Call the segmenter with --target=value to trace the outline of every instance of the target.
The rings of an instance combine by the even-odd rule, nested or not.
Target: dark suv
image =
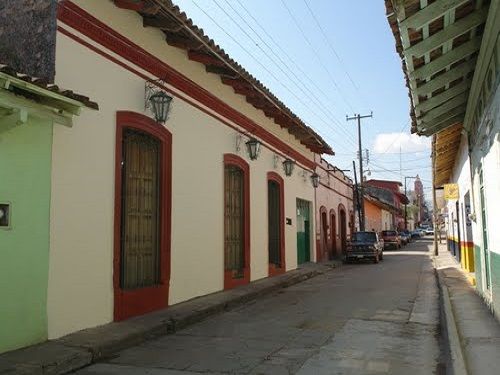
[[[348,245],[346,250],[345,261],[348,262],[355,260],[371,259],[376,263],[383,259],[383,250],[384,248],[383,241],[379,240],[378,234],[376,232],[368,231],[362,232],[354,232]]]

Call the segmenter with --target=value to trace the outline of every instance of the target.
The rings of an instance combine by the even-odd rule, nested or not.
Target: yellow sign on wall
[[[458,184],[445,184],[444,187],[444,198],[447,200],[458,200],[459,198],[459,189]]]

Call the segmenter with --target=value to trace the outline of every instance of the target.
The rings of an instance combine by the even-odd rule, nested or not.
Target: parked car
[[[393,248],[400,249],[401,247],[401,239],[397,231],[395,230],[385,230],[381,232],[382,238],[384,242],[384,250],[390,247],[395,247]]]
[[[366,259],[373,260],[374,263],[378,263],[380,259],[383,260],[383,255],[384,245],[383,240],[381,240],[376,232],[370,231],[365,231],[361,232],[354,232],[351,237],[351,241],[349,242],[346,250],[345,261],[348,262],[355,260],[362,260]]]
[[[425,229],[425,234],[428,235],[434,235],[434,229],[431,227],[429,227]]]
[[[410,232],[411,234],[411,238],[420,238],[421,236],[421,232],[417,230],[414,230]]]
[[[409,230],[404,230],[400,232],[401,239],[402,243],[406,245],[407,244],[411,242],[411,238],[412,238],[411,234]]]

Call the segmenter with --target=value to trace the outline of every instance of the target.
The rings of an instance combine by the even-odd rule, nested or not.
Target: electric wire
[[[339,86],[327,67],[323,62],[319,56],[317,51],[312,44],[298,21],[289,8],[286,4],[285,0],[281,0],[281,2],[287,11],[296,26],[299,30],[303,38],[309,46],[313,52],[315,57],[318,61],[327,74],[333,84],[336,88],[344,102],[350,109],[351,112],[355,112],[352,106],[346,99],[344,95],[342,95],[341,91]]]
[[[228,0],[223,0],[238,17],[255,35],[271,53],[271,54],[275,56],[279,63],[267,54],[260,45],[249,35],[247,31],[242,28],[240,24],[233,19],[217,2],[216,0],[213,0],[216,4],[240,29],[278,68],[285,75],[289,78],[291,82],[299,82],[303,89],[302,92],[306,91],[308,95],[315,99],[325,115],[327,115],[335,123],[339,126],[338,130],[343,132],[355,147],[356,141],[351,133],[348,132],[336,117],[336,116],[322,100],[316,96],[316,93],[305,84],[303,80],[296,72],[298,69],[303,75],[323,96],[327,101],[331,101],[327,96],[303,70],[295,62],[276,42],[272,36],[266,31],[241,3],[239,4],[245,11],[264,32],[269,39],[279,48],[288,61],[292,62],[295,66],[295,69],[290,66],[267,42],[252,26]],[[282,69],[285,67],[289,74]],[[293,77],[293,80],[290,76],[290,73]]]
[[[345,64],[340,56],[337,52],[332,43],[318,19],[316,15],[308,4],[307,0],[303,0],[303,1],[317,26],[326,42],[330,50],[339,62],[345,75],[346,75],[354,88],[365,102],[366,103],[364,96],[359,87],[355,82],[345,67]]]
[[[281,64],[271,57],[240,24],[215,0],[213,0],[214,3],[251,41],[295,86],[303,93],[305,97],[309,99],[311,103],[316,105],[326,117],[328,120],[322,119],[327,127],[335,132],[343,129],[345,134],[349,137],[349,133],[345,132],[344,127],[335,128],[330,125],[328,121],[336,121],[335,120],[334,116],[315,95],[302,81],[295,73],[294,71],[288,68],[292,73],[293,77],[283,69],[282,65],[287,66],[279,56],[275,54],[280,61]],[[248,25],[245,20],[234,9],[228,1],[224,0],[236,13],[244,23]],[[261,39],[263,43],[267,43],[258,35],[257,36]],[[355,143],[352,139],[351,143],[355,146]],[[310,99],[311,95],[316,101]],[[301,83],[300,87],[298,83]]]
[[[318,115],[315,111],[311,111],[309,107],[298,97],[296,93],[292,90],[280,80],[260,61],[253,56],[253,54],[249,52],[247,48],[246,48],[211,16],[203,9],[197,4],[193,0],[193,3],[197,8],[231,39],[235,43],[260,66],[275,80],[293,96],[295,97],[297,101],[310,111],[310,113],[321,121],[325,125],[337,133],[338,129],[331,127],[330,123]],[[348,150],[344,144],[334,142],[335,145],[341,147]],[[327,138],[324,134],[322,135]]]

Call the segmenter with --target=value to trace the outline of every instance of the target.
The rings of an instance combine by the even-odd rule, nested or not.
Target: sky
[[[431,180],[430,138],[410,135],[409,100],[399,57],[395,50],[395,41],[387,22],[383,0],[173,0],[181,9],[237,62],[267,87],[296,114],[323,137],[332,147],[337,155],[324,158],[341,169],[351,169],[345,173],[353,178],[352,161],[357,156],[357,121],[346,121],[346,116],[373,114],[373,118],[362,119],[362,135],[363,149],[369,149],[369,162],[364,164],[364,169],[371,172],[369,178],[403,181],[404,176],[420,176],[424,185],[425,198],[430,199]]]

